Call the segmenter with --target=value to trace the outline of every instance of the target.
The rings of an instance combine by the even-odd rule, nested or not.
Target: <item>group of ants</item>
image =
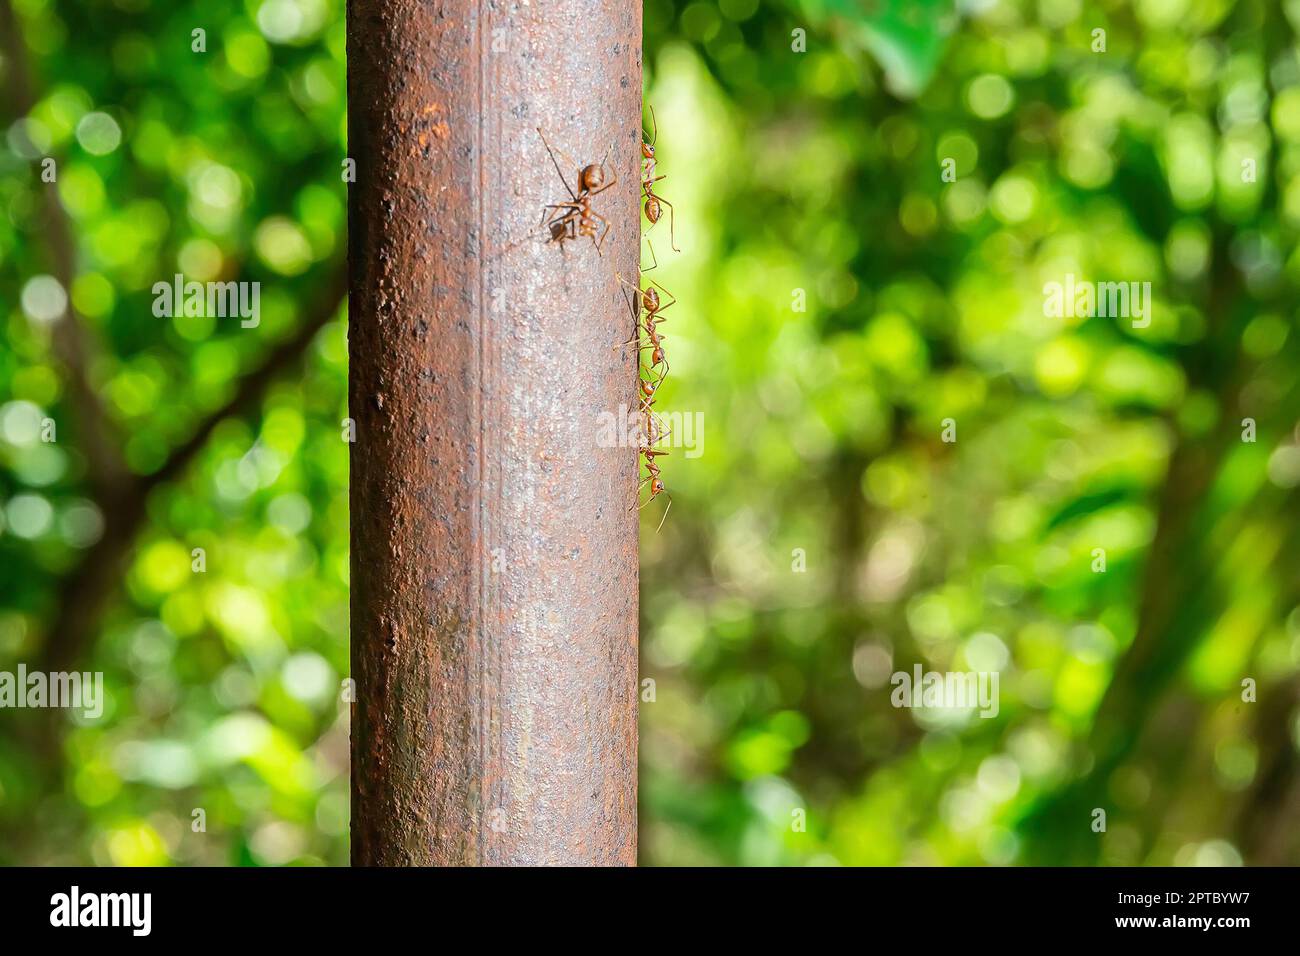
[[[656,458],[669,454],[656,446],[670,434],[653,408],[658,391],[669,371],[663,344],[664,336],[656,329],[665,312],[677,299],[655,280],[647,278],[645,287],[627,281],[620,273],[615,273],[617,280],[633,294],[627,298],[635,326],[631,339],[614,347],[620,349],[635,345],[638,358],[638,454],[644,457],[647,474],[639,480],[634,508],[640,510],[666,490]],[[617,172],[607,182],[604,159],[598,164],[580,165],[560,149],[561,156],[577,170],[577,191],[570,187],[556,159],[555,153],[539,127],[538,131],[571,200],[545,205],[542,220],[549,233],[546,243],[555,242],[562,248],[565,241],[589,237],[599,254],[610,227],[609,221],[591,208],[591,199],[618,183]],[[657,127],[652,106],[650,112],[652,130],[648,138],[642,130],[640,179],[644,213],[652,228],[660,219],[663,206],[669,209],[670,243],[675,252],[676,248],[673,205],[656,193],[655,184],[667,177],[656,173],[655,147]],[[658,266],[652,245],[647,240],[652,266],[637,269],[642,276]],[[658,527],[662,526],[672,505],[670,495]],[[643,503],[640,495],[648,484],[650,494]],[[645,352],[650,352],[649,361],[641,361]],[[598,233],[597,222],[605,227]]]

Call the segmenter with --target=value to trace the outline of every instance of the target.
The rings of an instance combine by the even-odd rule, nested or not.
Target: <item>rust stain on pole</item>
[[[352,728],[352,857],[355,864],[635,864],[636,844],[638,562],[635,447],[602,447],[602,418],[635,401],[635,355],[611,348],[630,337],[633,322],[614,275],[634,276],[640,247],[637,170],[641,92],[641,9],[634,1],[349,0],[348,11],[349,154],[356,160],[356,181],[350,188],[350,413],[357,431],[351,454],[352,673],[357,685]],[[613,224],[601,258],[588,240],[548,246],[538,222],[544,204],[569,199],[534,128],[541,126],[550,141],[584,164],[607,160],[620,182],[592,202]]]

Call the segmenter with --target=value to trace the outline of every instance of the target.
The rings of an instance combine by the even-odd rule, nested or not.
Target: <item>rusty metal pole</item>
[[[350,191],[350,415],[356,425],[351,457],[352,674],[357,686],[352,727],[352,860],[363,865],[635,864],[636,838],[638,568],[635,447],[608,447],[608,417],[635,400],[635,356],[613,348],[630,336],[633,322],[615,275],[635,276],[639,249],[638,169],[641,86],[641,11],[636,0],[547,0],[537,3],[484,0],[349,0],[347,33],[350,155],[357,165]],[[588,238],[556,246],[538,224],[543,205],[569,199],[535,128],[580,163],[606,162],[620,180],[592,203],[613,224],[600,257]],[[573,188],[577,171],[560,164]]]

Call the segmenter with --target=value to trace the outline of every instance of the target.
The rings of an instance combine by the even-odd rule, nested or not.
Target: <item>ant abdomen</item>
[[[600,188],[604,183],[605,178],[603,168],[598,165],[589,165],[583,168],[581,175],[581,184],[583,188],[593,191]]]

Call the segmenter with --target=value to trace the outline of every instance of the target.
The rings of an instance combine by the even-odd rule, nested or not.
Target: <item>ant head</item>
[[[651,481],[650,489],[651,487],[652,496],[661,493],[665,490],[665,486],[662,480],[663,479],[655,478]]]
[[[581,182],[580,184],[583,189],[592,190],[600,188],[605,183],[605,177],[603,166],[594,164],[586,166],[582,169],[580,178]]]
[[[647,142],[643,142],[641,147],[642,149],[643,158],[648,159],[653,159],[655,156],[655,152],[654,145]]]
[[[660,300],[657,292],[652,286],[643,291],[644,307],[646,311],[652,313],[658,310],[660,305]]]
[[[653,363],[657,365],[665,363],[665,355],[662,347],[657,346],[652,353]]]
[[[641,384],[643,393],[648,397],[653,396],[657,389],[658,385],[656,382],[648,380],[643,380]]]
[[[644,208],[645,214],[648,220],[653,224],[657,222],[660,216],[660,205],[657,199],[653,198],[648,198],[645,203]]]

